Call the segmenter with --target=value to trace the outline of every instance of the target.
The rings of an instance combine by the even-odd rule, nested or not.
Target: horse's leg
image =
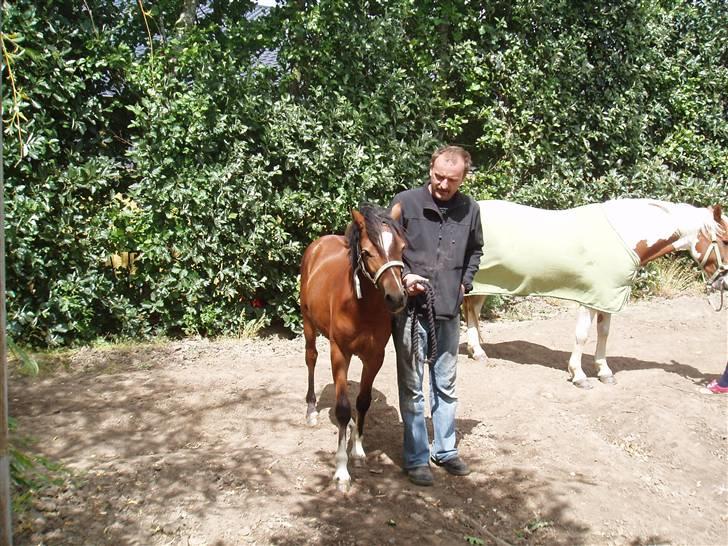
[[[316,346],[316,330],[304,314],[303,322],[303,326],[305,342],[305,359],[308,370],[308,388],[306,396],[307,408],[306,418],[308,424],[312,426],[317,424],[318,413],[316,409],[317,400],[314,388],[314,372],[318,354]]]
[[[584,306],[580,306],[577,312],[577,319],[575,331],[575,344],[570,358],[568,367],[573,384],[580,388],[589,389],[593,387],[589,384],[586,376],[582,368],[582,357],[585,345],[588,339],[589,332],[596,313],[593,309],[588,308]]]
[[[362,462],[365,457],[365,453],[363,448],[364,426],[366,415],[371,403],[371,396],[374,380],[382,365],[384,357],[384,349],[373,355],[368,355],[362,358],[363,367],[361,376],[359,393],[356,401],[357,417],[355,427],[352,427],[352,450],[351,454],[357,463]]]
[[[469,295],[464,298],[463,303],[464,314],[467,326],[467,342],[468,352],[472,359],[487,362],[488,358],[481,344],[482,338],[479,319],[481,310],[486,298],[484,295]]]
[[[351,480],[347,467],[348,460],[347,451],[348,438],[347,429],[352,417],[352,412],[348,396],[347,373],[351,355],[346,355],[335,342],[331,340],[331,354],[332,372],[335,388],[335,410],[339,431],[337,452],[335,458],[336,468],[334,478],[338,490],[345,492],[348,490]]]
[[[597,373],[600,381],[607,384],[613,384],[616,382],[614,378],[613,373],[609,367],[606,358],[606,345],[609,333],[611,320],[611,313],[598,312],[597,317],[597,341],[595,355],[595,363],[597,367]]]

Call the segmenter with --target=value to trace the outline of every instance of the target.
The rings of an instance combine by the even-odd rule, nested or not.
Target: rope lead
[[[423,364],[430,365],[434,364],[437,357],[437,344],[435,323],[434,310],[434,292],[430,284],[424,282],[421,284],[425,287],[424,298],[424,312],[428,326],[427,333],[428,337],[429,355],[425,360]],[[418,358],[419,352],[419,337],[417,334],[417,301],[409,307],[408,313],[411,323],[411,336],[412,358]]]

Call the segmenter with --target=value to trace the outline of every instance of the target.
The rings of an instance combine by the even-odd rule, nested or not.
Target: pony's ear
[[[357,225],[359,227],[360,231],[364,232],[365,230],[365,220],[363,215],[356,209],[352,209],[351,213],[352,215],[353,220]]]
[[[714,219],[717,223],[721,223],[722,219],[722,210],[720,205],[718,204],[713,207],[713,215]]]
[[[401,203],[397,203],[391,208],[390,213],[391,218],[397,222],[400,222],[402,212]]]

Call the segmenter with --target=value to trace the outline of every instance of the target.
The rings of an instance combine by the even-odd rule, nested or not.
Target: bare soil
[[[721,373],[726,363],[728,312],[715,313],[701,297],[634,303],[614,318],[607,352],[618,383],[581,391],[569,383],[566,368],[573,337],[574,305],[537,305],[541,318],[524,321],[502,320],[484,323],[490,366],[467,359],[463,333],[459,371],[459,450],[474,470],[469,477],[454,477],[435,467],[435,485],[427,489],[410,484],[401,472],[401,433],[392,347],[377,379],[365,437],[366,465],[351,468],[354,482],[349,494],[339,494],[332,486],[336,432],[327,341],[320,337],[316,380],[321,416],[316,427],[305,425],[306,372],[302,339],[198,340],[77,351],[63,358],[56,371],[32,379],[10,374],[10,411],[22,435],[33,437],[33,450],[64,465],[73,475],[61,485],[48,488],[15,523],[15,545],[45,545],[452,544],[645,545],[649,544],[728,545],[728,396],[701,393],[700,387]],[[349,373],[351,395],[356,395],[361,365],[355,358]],[[591,357],[586,356],[584,369],[593,377]]]

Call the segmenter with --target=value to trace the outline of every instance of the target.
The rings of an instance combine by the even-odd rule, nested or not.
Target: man
[[[411,337],[411,319],[408,313],[401,313],[393,318],[393,339],[396,352],[400,410],[404,425],[404,469],[412,483],[424,486],[432,485],[433,477],[429,461],[455,475],[468,475],[470,471],[466,463],[460,458],[456,447],[455,422],[457,399],[455,390],[457,357],[459,345],[459,307],[465,293],[469,292],[482,255],[483,237],[478,203],[458,190],[470,169],[471,159],[468,151],[456,146],[447,146],[434,151],[430,163],[430,181],[422,187],[404,191],[395,196],[391,205],[391,213],[407,230],[407,246],[403,255],[404,264],[403,279],[411,304],[416,306],[416,324],[419,352],[413,359]],[[428,323],[423,314],[422,304],[424,299],[425,283],[429,283],[433,290],[437,354],[434,364],[430,364],[430,409],[434,434],[431,449],[425,420],[425,405],[423,393],[424,355],[429,353],[427,342]]]

